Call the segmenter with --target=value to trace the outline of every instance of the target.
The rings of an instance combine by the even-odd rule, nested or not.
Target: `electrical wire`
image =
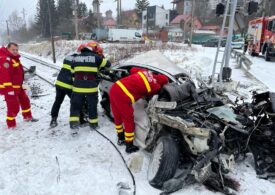
[[[127,164],[126,161],[121,153],[114,143],[107,137],[103,134],[97,130],[95,130],[96,132],[104,138],[113,146],[120,156],[124,164],[130,175],[132,179],[133,186],[134,188],[133,195],[136,195],[136,182],[133,174]]]

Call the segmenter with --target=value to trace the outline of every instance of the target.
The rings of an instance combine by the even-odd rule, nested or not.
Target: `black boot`
[[[78,135],[79,133],[79,124],[70,124],[71,131],[71,135],[74,137]]]
[[[81,128],[86,127],[90,124],[89,123],[88,121],[84,119],[80,119],[80,126]]]
[[[52,119],[50,123],[50,127],[53,128],[54,128],[58,125],[57,121],[57,117],[52,117]]]
[[[137,146],[133,145],[133,142],[126,142],[126,150],[125,151],[130,154],[131,153],[137,152],[139,149]]]
[[[118,133],[118,142],[117,143],[119,146],[124,145],[125,145],[125,138],[124,133]]]

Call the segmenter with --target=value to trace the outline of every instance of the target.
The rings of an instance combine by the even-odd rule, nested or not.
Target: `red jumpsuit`
[[[135,125],[134,120],[134,111],[132,105],[134,103],[140,99],[144,97],[153,95],[159,92],[162,86],[168,83],[168,78],[163,75],[157,75],[145,70],[137,68],[132,68],[130,71],[130,75],[118,81],[111,87],[110,92],[110,99],[111,107],[117,132],[119,134],[124,132],[126,142],[133,142],[134,138]]]
[[[30,101],[24,90],[22,86],[24,78],[24,72],[23,67],[19,59],[21,55],[14,56],[3,46],[0,50],[0,74],[1,72],[0,81],[0,93],[5,96],[5,100],[7,105],[7,117],[6,119],[8,128],[12,128],[16,127],[16,121],[15,119],[19,111],[21,106],[22,113],[24,120],[31,120],[32,118],[31,110]]]

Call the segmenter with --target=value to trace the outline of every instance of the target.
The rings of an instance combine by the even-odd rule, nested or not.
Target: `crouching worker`
[[[1,94],[5,96],[5,100],[7,105],[7,118],[6,120],[8,128],[16,128],[16,119],[15,119],[21,108],[24,121],[37,122],[38,120],[32,117],[30,101],[25,91],[22,86],[24,79],[24,72],[23,67],[20,61],[20,56],[18,50],[18,45],[15,43],[9,43],[6,49],[5,47],[0,48],[0,74],[1,72],[0,81],[0,86]]]
[[[110,67],[111,63],[99,55],[98,54],[98,49],[101,46],[96,42],[88,42],[90,43],[82,44],[78,49],[79,53],[74,58],[74,62],[72,68],[73,73],[74,71],[74,79],[73,84],[71,101],[70,118],[70,126],[72,130],[72,135],[77,135],[79,127],[79,115],[82,108],[83,103],[86,98],[88,105],[89,123],[91,130],[98,128],[98,117],[97,113],[98,95],[98,86],[99,82],[98,77],[98,72],[103,68]]]
[[[133,144],[134,139],[135,135],[134,110],[132,106],[135,102],[142,98],[146,97],[151,96],[158,93],[163,86],[169,82],[168,78],[164,75],[158,74],[160,75],[153,74],[152,72],[137,68],[132,68],[130,71],[130,75],[118,81],[111,87],[110,92],[110,99],[111,107],[114,118],[115,125],[118,137],[118,145],[126,144],[126,152],[129,153],[135,152],[139,150],[139,148]]]

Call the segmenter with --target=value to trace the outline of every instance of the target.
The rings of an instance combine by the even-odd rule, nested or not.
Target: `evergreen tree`
[[[150,4],[148,0],[136,0],[136,8],[138,13],[142,13],[142,11],[146,10],[149,5]]]
[[[75,0],[58,0],[57,4],[57,8],[58,14],[59,24],[57,28],[56,29],[59,35],[60,34],[64,32],[74,32],[74,14],[73,16],[74,6]]]
[[[73,17],[73,12],[74,0],[58,0],[57,11],[58,11],[59,19],[61,20],[68,19],[72,19]]]
[[[78,16],[79,18],[86,17],[88,15],[88,11],[87,7],[85,3],[79,3],[78,10]]]
[[[55,4],[55,0],[39,0],[37,4],[37,13],[35,19],[35,24],[38,31],[40,31],[42,37],[50,37],[50,32],[49,13],[49,6],[52,17],[52,26],[54,30],[58,24],[58,17],[56,8]]]
[[[81,24],[81,27],[80,28],[85,31],[88,32],[90,32],[92,29],[97,28],[98,23],[98,19],[93,13],[91,10],[89,10],[88,15],[88,17],[84,20],[83,21]]]

